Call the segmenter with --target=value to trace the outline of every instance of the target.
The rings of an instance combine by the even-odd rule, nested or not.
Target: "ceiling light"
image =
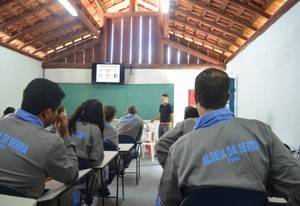
[[[59,1],[72,16],[78,16],[77,11],[75,9],[68,0],[59,0]]]

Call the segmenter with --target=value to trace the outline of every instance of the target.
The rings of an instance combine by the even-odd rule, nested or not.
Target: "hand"
[[[69,136],[68,127],[68,119],[67,115],[65,111],[62,112],[57,114],[56,121],[56,126],[58,131],[62,138]]]
[[[153,123],[154,121],[154,119],[151,119],[150,122]]]

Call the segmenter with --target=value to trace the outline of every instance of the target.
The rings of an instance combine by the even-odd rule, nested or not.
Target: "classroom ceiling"
[[[200,53],[204,60],[209,61],[212,57],[217,62],[226,63],[235,57],[236,54],[248,45],[268,28],[287,11],[300,0],[170,0],[169,15],[160,15],[167,23],[163,24],[162,33],[163,43],[170,46],[186,52]],[[0,0],[0,45],[4,46],[42,61],[46,60],[48,55],[52,52],[88,38],[101,38],[101,29],[105,22],[105,17],[110,16],[116,13],[127,12],[155,12],[160,11],[160,0],[70,0],[70,2],[76,9],[78,13],[77,17],[71,16],[57,0]]]

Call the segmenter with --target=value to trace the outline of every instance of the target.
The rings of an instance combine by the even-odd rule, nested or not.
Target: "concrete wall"
[[[30,81],[35,78],[43,76],[43,71],[41,67],[41,62],[34,59],[30,58],[8,49],[0,46],[0,98],[1,96],[0,105],[0,118],[3,112],[7,106],[11,106],[16,108],[20,108],[22,98],[23,90]]]
[[[227,71],[232,75],[236,77],[236,106],[236,112],[238,117],[253,118],[263,121],[269,124],[280,138],[284,142],[295,148],[299,148],[300,142],[300,94],[299,90],[300,86],[300,49],[300,3],[298,3],[262,35],[259,37],[245,49],[227,65]]]

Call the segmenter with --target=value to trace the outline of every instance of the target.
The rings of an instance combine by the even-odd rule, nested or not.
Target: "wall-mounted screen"
[[[92,63],[92,84],[124,84],[124,80],[125,66],[124,64],[110,63]]]

